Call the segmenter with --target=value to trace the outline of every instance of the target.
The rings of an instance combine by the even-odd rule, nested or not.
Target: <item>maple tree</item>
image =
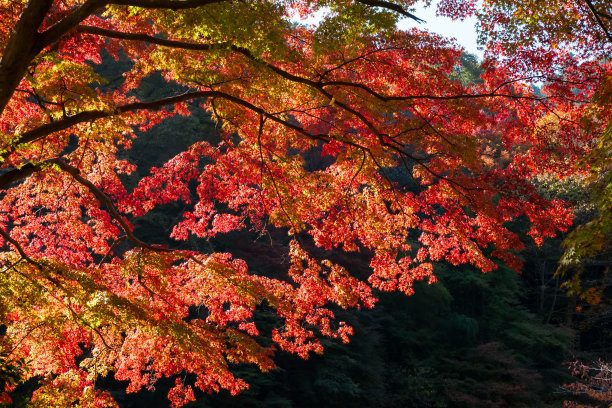
[[[409,1],[360,0],[356,1],[100,0],[3,0],[0,4],[2,59],[0,63],[1,225],[0,320],[7,332],[0,337],[7,368],[26,362],[29,375],[41,378],[31,401],[34,406],[116,406],[110,395],[95,388],[96,379],[112,373],[116,379],[129,381],[128,392],[151,386],[161,377],[193,372],[196,383],[186,384],[180,377],[168,395],[175,407],[194,399],[194,390],[239,392],[248,385],[231,373],[232,363],[253,363],[264,371],[273,369],[272,348],[259,344],[253,314],[260,304],[275,310],[283,324],[271,333],[276,347],[305,357],[321,350],[320,335],[347,340],[353,329],[334,317],[333,307],[373,307],[376,290],[411,292],[414,280],[435,280],[432,263],[443,260],[455,265],[469,263],[485,272],[501,261],[519,271],[522,242],[507,223],[522,216],[531,222],[530,236],[538,243],[571,225],[571,210],[563,201],[542,199],[528,180],[538,173],[564,178],[585,172],[577,160],[596,149],[609,118],[611,23],[605,3],[486,1],[478,11],[471,1],[444,1],[439,11],[456,18],[479,13],[487,52],[480,82],[464,83],[455,75],[462,50],[456,43],[421,29],[400,31],[394,27],[399,18],[412,18]],[[133,221],[161,205],[176,201],[190,204],[169,235],[177,242],[192,236],[208,239],[234,230],[285,228],[291,237],[289,270],[285,277],[263,276],[229,254],[181,250],[145,242],[133,233]],[[121,178],[136,168],[121,156],[138,134],[169,117],[190,114],[189,101],[196,101],[218,124],[221,143],[199,142],[152,171],[128,192]],[[313,248],[371,254],[371,276],[362,281],[339,264],[315,255]],[[103,52],[134,61],[119,88],[105,89],[94,69]],[[157,71],[187,91],[156,100],[138,100],[134,93],[143,78]],[[326,12],[317,27],[297,26],[291,18],[310,15],[319,9]],[[420,184],[415,192],[389,176],[398,167]],[[312,152],[331,159],[328,165],[309,171],[303,157]],[[206,317],[188,319],[191,305],[206,309]]]
[[[578,402],[574,401],[565,401],[564,406],[569,407],[588,408],[596,406],[591,404],[600,402],[609,405],[612,400],[612,390],[610,390],[610,374],[611,370],[609,364],[600,360],[587,365],[579,361],[574,361],[569,364],[572,374],[576,380],[575,382],[562,386],[583,401]],[[586,400],[587,404],[580,404]]]

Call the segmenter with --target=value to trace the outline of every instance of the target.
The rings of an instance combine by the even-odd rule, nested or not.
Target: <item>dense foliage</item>
[[[419,360],[405,385],[433,404],[533,404],[538,398],[526,389],[538,381],[538,370],[559,369],[547,353],[567,348],[567,333],[542,329],[526,310],[509,309],[519,292],[507,268],[521,270],[520,250],[568,228],[573,215],[568,203],[538,192],[535,176],[564,180],[591,175],[600,183],[593,196],[602,211],[567,242],[569,264],[601,252],[609,235],[609,142],[611,21],[605,2],[557,3],[486,1],[480,11],[469,1],[442,1],[440,12],[456,17],[478,13],[487,54],[480,75],[460,70],[462,52],[454,43],[422,30],[397,31],[395,24],[400,17],[415,18],[408,10],[412,2],[360,1],[90,0],[2,0],[0,11],[3,55],[0,64],[1,198],[2,271],[0,277],[1,371],[9,373],[0,385],[10,390],[18,373],[35,380],[32,406],[116,406],[114,399],[98,384],[110,376],[127,382],[128,393],[153,386],[162,377],[173,378],[169,398],[176,407],[195,399],[194,390],[238,392],[247,388],[243,363],[267,371],[275,367],[272,351],[282,349],[304,358],[347,340],[359,323],[347,308],[372,308],[383,291],[413,293],[420,280],[443,283],[422,289],[422,297],[384,302],[390,309],[404,301],[416,313],[399,317],[408,321],[389,325],[382,337],[405,344],[406,355],[397,361]],[[241,229],[262,239],[283,232],[281,268],[266,272],[260,257],[239,257]],[[129,150],[155,134],[154,125],[203,110],[214,120],[216,136],[202,115],[161,134],[178,148],[160,142],[166,161],[158,165],[146,151],[132,157]],[[333,379],[333,364],[352,356],[338,354],[320,378],[329,395],[340,389],[366,400],[356,378]],[[95,67],[105,55],[128,60],[109,84]],[[327,13],[315,29],[294,24],[292,15],[307,16],[322,8]],[[146,90],[138,87],[151,74],[180,85]],[[389,406],[414,403],[373,383]],[[461,298],[481,295],[481,308],[476,310]],[[428,362],[423,344],[439,351]],[[346,262],[357,257],[367,269]],[[193,134],[203,136],[183,149]],[[374,341],[362,343],[373,353]],[[365,316],[377,320],[376,309]]]

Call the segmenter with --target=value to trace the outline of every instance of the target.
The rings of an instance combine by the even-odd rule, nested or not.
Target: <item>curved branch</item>
[[[608,30],[602,21],[600,17],[600,15],[606,17],[605,15],[598,12],[593,5],[590,0],[584,0],[588,7],[591,12],[595,18],[597,23],[604,32],[609,41],[612,43],[612,34]]]
[[[38,29],[47,15],[54,0],[29,0],[22,12],[15,26],[4,50],[0,64],[0,113],[2,113],[12,96],[15,89],[24,75],[33,58],[46,47],[56,42],[65,34],[97,11],[109,4],[177,10],[194,8],[216,3],[224,2],[230,0],[89,0],[78,6],[65,17],[43,32],[39,34]]]
[[[233,95],[218,91],[195,91],[150,102],[140,102],[124,105],[116,108],[116,114],[145,109],[158,109],[168,105],[194,99],[210,97],[224,99],[242,106],[279,124],[312,139],[328,142],[332,140],[361,149],[366,149],[365,147],[352,141],[333,138],[326,134],[314,134],[310,133],[300,126],[286,121],[251,103]],[[13,146],[38,140],[54,132],[67,129],[79,123],[90,121],[101,118],[112,116],[113,113],[97,110],[84,112],[78,114],[56,122],[46,124],[21,135]],[[367,118],[357,111],[340,102],[335,102],[338,106],[358,117],[380,140],[383,145],[408,158],[419,164],[435,177],[446,180],[463,188],[468,189],[430,169],[423,161],[407,153],[403,150],[384,141],[384,137]],[[324,90],[320,91],[330,99],[333,96]],[[10,149],[1,158],[6,158],[14,149]]]
[[[24,261],[24,260],[25,259],[20,257],[18,260],[12,263],[7,266],[1,271],[0,270],[0,274],[3,274],[14,268],[20,263]]]
[[[390,148],[425,168],[427,172],[438,178],[443,179],[462,188],[467,188],[432,170],[421,160],[408,154],[399,146],[393,146],[384,140],[385,135],[381,134],[375,126],[361,113],[340,101],[336,101],[333,95],[324,88],[328,86],[339,86],[356,87],[364,90],[384,102],[420,99],[447,100],[470,98],[501,97],[516,99],[526,99],[540,101],[541,98],[497,93],[502,87],[515,81],[506,82],[500,85],[491,92],[482,94],[436,95],[415,95],[391,97],[382,95],[363,84],[344,81],[335,81],[329,82],[315,81],[292,74],[274,65],[255,57],[248,49],[229,44],[230,49],[243,55],[254,62],[262,64],[280,76],[290,81],[304,84],[317,90],[329,100],[334,100],[337,106],[357,117],[372,133],[378,137],[382,145]],[[164,46],[179,46],[184,49],[205,50],[211,49],[212,45],[190,43],[173,40],[165,40],[143,34],[133,34],[87,26],[81,26],[81,30],[114,38],[145,41]],[[302,133],[303,129],[280,120],[266,112],[257,108],[245,101],[237,102],[234,97],[234,102],[239,103],[260,114]],[[224,96],[231,101],[233,97]]]
[[[41,264],[29,257],[25,252],[25,251],[19,242],[10,236],[4,229],[0,228],[0,235],[15,248],[21,257],[21,258],[25,260],[29,263],[35,266],[39,269],[41,269]]]
[[[37,44],[38,52],[59,40],[61,36],[68,32],[81,22],[93,14],[98,10],[104,7],[109,2],[106,0],[89,0],[81,5],[76,7],[72,12],[62,19],[40,34]]]
[[[28,177],[34,173],[40,170],[40,166],[30,163],[28,163],[21,167],[21,168],[9,170],[9,171],[1,175],[0,176],[0,190],[5,188],[12,183]]]
[[[226,42],[222,43],[206,44],[191,43],[182,41],[164,39],[145,34],[137,33],[131,33],[108,29],[86,25],[79,25],[74,29],[79,32],[103,36],[111,38],[133,41],[140,41],[157,44],[158,45],[180,49],[203,51],[209,51],[215,49],[222,49],[231,47],[231,43]]]
[[[357,2],[370,6],[383,8],[389,10],[394,11],[404,16],[413,19],[419,23],[426,21],[417,17],[413,14],[407,11],[399,5],[383,0],[357,0]]]
[[[148,102],[140,102],[132,103],[116,107],[114,112],[99,110],[84,111],[79,113],[54,122],[45,124],[23,133],[7,147],[7,151],[0,155],[0,161],[7,158],[15,150],[18,145],[33,142],[45,137],[55,132],[67,129],[80,123],[94,121],[98,119],[129,112],[147,109],[156,110],[166,106],[194,99],[215,96],[215,93],[211,91],[194,91],[170,97]]]
[[[144,8],[153,8],[177,10],[200,7],[206,5],[228,1],[230,0],[89,0],[74,10],[74,11],[41,34],[39,42],[41,49],[55,42],[62,36],[98,10],[110,4],[119,5],[132,6]]]
[[[144,109],[158,109],[168,105],[199,98],[214,97],[225,99],[245,107],[254,112],[308,137],[328,142],[333,139],[325,134],[311,134],[298,125],[288,122],[245,100],[223,92],[212,91],[194,91],[171,97],[149,102],[138,102],[120,106],[115,109],[115,114],[124,113]],[[12,144],[14,146],[35,141],[57,131],[66,129],[79,123],[110,116],[114,113],[96,110],[83,112],[56,122],[46,124],[23,134]],[[421,160],[412,156],[399,147],[391,145],[384,140],[385,135],[381,134],[371,122],[361,113],[340,101],[336,101],[337,106],[357,117],[361,122],[369,128],[372,133],[378,137],[382,145],[387,147],[417,163],[435,177],[446,180],[464,189],[465,187],[432,170]],[[333,95],[324,89],[324,84],[294,75],[264,61],[260,61],[251,54],[249,50],[231,45],[231,49],[240,53],[256,62],[262,63],[283,77],[290,80],[308,85],[316,89],[329,100],[334,100]],[[345,140],[337,140],[344,144],[363,149],[364,147],[356,143]],[[0,157],[6,159],[15,149],[8,149],[6,153]],[[158,40],[154,37],[147,37],[154,43]]]
[[[80,123],[89,122],[98,119],[135,111],[140,110],[156,110],[166,106],[190,100],[204,98],[222,98],[247,108],[256,113],[261,114],[274,121],[311,138],[327,141],[329,141],[328,135],[318,134],[311,134],[307,132],[302,128],[286,121],[249,102],[235,96],[219,91],[193,91],[178,95],[148,102],[140,102],[132,103],[116,107],[114,112],[95,110],[82,112],[77,114],[52,123],[48,123],[26,132],[21,135],[14,141],[4,154],[0,155],[0,160],[5,159],[13,152],[18,145],[37,141],[55,132],[67,129]]]
[[[216,3],[224,2],[229,0],[109,0],[108,3],[110,4],[131,6],[151,9],[156,8],[163,9],[178,10],[194,8]]]
[[[47,161],[56,165],[63,171],[71,175],[74,180],[85,187],[101,202],[106,206],[109,213],[114,220],[120,225],[128,239],[140,247],[156,251],[167,252],[173,252],[173,250],[148,244],[137,238],[133,233],[128,223],[115,207],[111,199],[90,181],[82,176],[79,169],[68,164],[60,159],[56,158]]]
[[[69,164],[58,158],[54,158],[36,164],[30,163],[23,166],[19,169],[12,170],[0,176],[0,189],[6,187],[11,183],[28,177],[34,173],[42,170],[46,168],[50,165],[55,165],[68,174],[76,181],[87,188],[96,198],[106,206],[111,217],[118,223],[126,235],[118,239],[112,246],[126,238],[130,240],[138,246],[147,249],[164,252],[171,252],[172,250],[157,246],[148,244],[137,238],[133,233],[128,223],[115,207],[111,199],[90,181],[82,176],[79,169]],[[13,245],[20,254],[22,258],[35,265],[40,265],[27,255],[19,243],[6,232],[0,228],[0,234],[5,240]]]
[[[495,97],[514,99],[542,100],[542,98],[503,93],[497,93],[501,88],[512,83],[530,78],[520,78],[502,83],[490,92],[474,94],[438,95],[423,94],[419,95],[391,96],[381,94],[364,84],[346,81],[316,81],[295,75],[253,55],[250,50],[232,44],[228,42],[207,44],[201,44],[175,40],[168,40],[141,33],[131,33],[85,25],[80,25],[75,29],[80,32],[104,36],[110,38],[121,39],[130,41],[141,41],[168,47],[198,51],[208,51],[216,49],[226,49],[236,52],[257,63],[261,64],[287,80],[307,85],[321,91],[326,87],[335,86],[341,86],[361,89],[383,102],[417,100],[450,100]],[[354,58],[319,75],[320,79],[331,71],[358,59]],[[326,98],[331,99],[330,94],[325,92]],[[380,52],[385,50],[377,50],[374,52]]]

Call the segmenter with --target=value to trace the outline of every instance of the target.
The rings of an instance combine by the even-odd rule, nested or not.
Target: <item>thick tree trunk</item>
[[[38,29],[42,23],[54,0],[30,0],[21,14],[17,23],[11,33],[11,35],[0,61],[0,113],[3,112],[25,73],[32,59],[39,50],[37,50]]]

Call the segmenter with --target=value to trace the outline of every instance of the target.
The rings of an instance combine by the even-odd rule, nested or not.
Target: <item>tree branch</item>
[[[310,138],[329,142],[332,138],[325,134],[312,134],[306,131],[302,127],[286,121],[247,101],[224,92],[212,91],[194,91],[171,97],[149,102],[138,102],[124,105],[116,108],[116,114],[145,109],[158,109],[165,106],[193,99],[210,97],[225,99],[242,106],[256,113]],[[79,123],[110,116],[113,113],[97,110],[83,112],[56,122],[46,124],[25,133],[20,136],[17,141],[13,142],[13,146],[25,143],[31,143],[54,132],[66,129]],[[381,140],[381,144],[410,159],[424,168],[435,177],[445,180],[462,188],[468,189],[432,170],[421,160],[409,154],[400,148],[384,141],[384,136],[376,128],[363,114],[341,102],[337,100],[336,105],[355,116],[363,123]],[[307,84],[316,88],[327,98],[331,100],[333,96],[323,88],[321,84],[286,72],[270,64],[263,62],[286,78],[291,78],[295,81]],[[361,149],[365,149],[360,144],[346,140],[334,139],[343,144],[352,146]],[[6,159],[15,149],[7,149],[7,153],[0,157]],[[251,55],[249,51],[232,45],[232,49],[238,49]]]
[[[111,199],[90,181],[82,176],[79,169],[69,164],[58,158],[54,158],[36,164],[30,163],[23,166],[19,169],[12,170],[0,176],[0,188],[4,188],[11,183],[28,177],[34,173],[43,170],[49,165],[56,165],[63,171],[69,174],[75,181],[84,186],[101,202],[106,206],[108,211],[111,216],[120,226],[125,233],[124,237],[117,239],[116,244],[126,238],[130,240],[138,246],[147,249],[164,252],[171,252],[172,250],[148,244],[140,240],[133,234],[129,225],[122,215],[116,209]],[[18,242],[11,237],[4,231],[0,228],[0,235],[14,246],[22,257],[29,262],[38,265],[36,262],[29,258]]]
[[[426,94],[420,95],[390,96],[381,94],[364,84],[345,81],[316,81],[295,75],[263,60],[257,58],[248,49],[234,45],[228,42],[207,44],[202,44],[158,38],[150,35],[137,33],[129,33],[85,25],[81,25],[76,28],[77,31],[119,39],[145,42],[175,48],[200,51],[209,51],[215,49],[230,49],[257,63],[262,64],[266,67],[282,77],[291,81],[305,84],[319,90],[332,86],[340,86],[358,88],[363,90],[383,102],[417,100],[451,100],[477,98],[500,97],[515,99],[520,98],[534,100],[539,100],[542,98],[515,95],[497,92],[504,86],[522,79],[505,82],[490,92],[477,94],[435,95]],[[325,93],[326,97],[331,100],[330,93]],[[320,76],[322,77],[332,70],[331,69]],[[356,58],[348,62],[358,59]]]
[[[72,29],[81,22],[93,14],[99,9],[103,7],[107,4],[107,0],[89,0],[77,7],[68,15],[40,34],[37,46],[39,51],[59,40],[60,37]]]
[[[0,235],[15,248],[20,255],[22,259],[26,260],[29,263],[35,266],[39,269],[41,269],[41,265],[26,254],[20,243],[9,235],[10,234],[0,227]]]
[[[39,165],[35,165],[31,163],[28,163],[21,167],[21,168],[9,170],[9,171],[1,175],[0,176],[0,190],[2,190],[12,183],[28,177],[34,173],[40,170]]]
[[[164,252],[173,252],[173,250],[148,244],[140,240],[133,234],[129,225],[122,215],[118,212],[113,203],[112,200],[90,181],[82,176],[79,169],[68,164],[61,159],[56,158],[47,161],[56,165],[63,171],[71,175],[74,180],[85,187],[101,202],[106,206],[109,213],[114,220],[120,225],[128,239],[135,243],[138,246],[147,249]]]
[[[114,113],[100,110],[86,111],[77,114],[52,123],[45,124],[24,133],[11,143],[12,148],[7,148],[7,152],[0,156],[0,161],[7,158],[16,148],[19,144],[31,143],[41,139],[55,132],[67,129],[77,124],[124,113],[148,109],[155,110],[170,105],[190,100],[209,97],[225,99],[245,107],[254,112],[263,115],[284,126],[313,138],[328,141],[327,135],[317,135],[311,134],[305,131],[301,127],[283,120],[277,117],[261,108],[254,105],[249,102],[235,96],[218,91],[192,91],[175,96],[148,102],[139,102],[123,105],[116,108]],[[9,182],[14,181],[11,177],[16,177],[17,173],[4,178]]]
[[[214,4],[231,0],[111,0],[107,2],[110,4],[132,6],[151,9],[155,8],[177,10],[201,7],[210,4]]]
[[[7,151],[0,155],[0,162],[8,157],[20,144],[31,143],[47,136],[55,132],[67,129],[80,123],[94,121],[98,119],[129,112],[145,109],[157,110],[165,106],[174,104],[193,99],[216,96],[214,91],[194,91],[175,96],[149,102],[139,102],[123,105],[116,108],[114,112],[110,112],[101,110],[94,110],[81,112],[72,116],[69,116],[51,123],[47,123],[22,134],[7,147]]]
[[[132,6],[147,8],[159,8],[177,10],[200,7],[205,5],[223,2],[230,0],[89,0],[74,9],[71,13],[43,32],[39,34],[38,30],[53,3],[53,0],[30,0],[23,10],[17,23],[14,28],[5,48],[0,63],[0,114],[3,112],[32,60],[41,50],[57,41],[66,33],[101,8],[109,4]]]
[[[15,267],[20,263],[24,261],[24,259],[20,257],[18,260],[12,263],[7,266],[1,271],[0,270],[0,274],[3,274],[7,272]]]
[[[146,8],[156,8],[178,10],[200,7],[206,5],[228,1],[230,0],[89,0],[77,8],[71,13],[43,33],[42,33],[39,41],[41,49],[51,44],[56,41],[64,34],[76,26],[82,21],[94,13],[99,9],[109,4],[131,6]]]
[[[145,34],[135,33],[129,33],[92,26],[84,25],[80,25],[76,27],[76,31],[86,33],[103,36],[111,38],[135,41],[140,41],[157,44],[158,45],[180,49],[203,51],[209,51],[213,49],[222,49],[231,47],[231,43],[224,43],[204,44],[190,43],[181,41],[164,39]]]
[[[127,235],[123,235],[115,239],[113,243],[109,248],[107,252],[98,263],[98,267],[102,267],[101,266],[108,258],[111,254],[115,247],[122,242],[127,239]]]
[[[588,7],[591,12],[595,18],[598,24],[604,32],[609,41],[612,43],[612,35],[608,30],[600,18],[601,14],[597,11],[593,5],[590,0],[584,0]]]
[[[413,19],[419,23],[426,21],[417,17],[413,14],[407,11],[399,5],[383,0],[356,0],[357,2],[374,7],[378,7],[397,12],[398,13],[404,16]]]

